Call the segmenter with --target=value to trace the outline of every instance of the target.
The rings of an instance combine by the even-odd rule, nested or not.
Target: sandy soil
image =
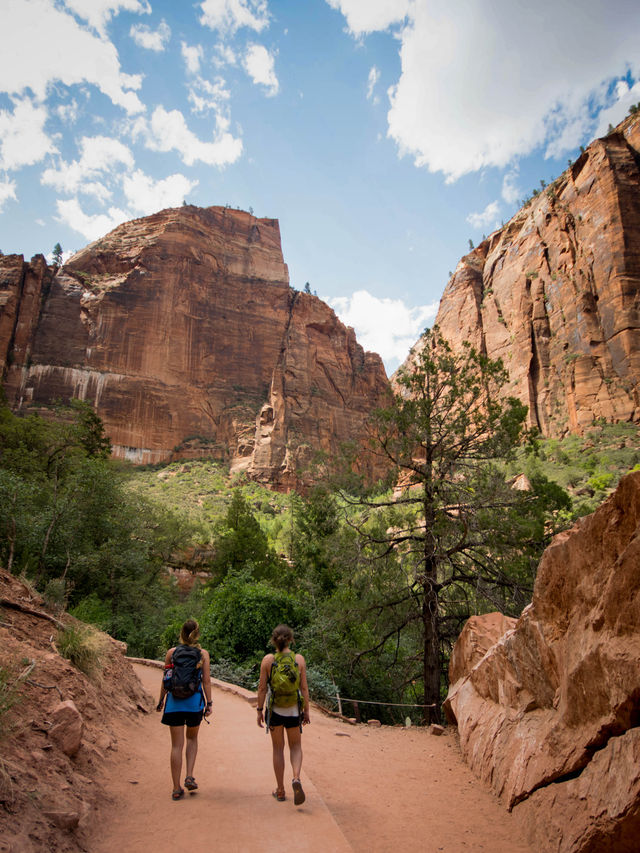
[[[303,735],[304,759],[302,781],[308,800],[296,808],[289,788],[286,803],[277,803],[270,794],[274,786],[269,738],[255,723],[255,709],[241,696],[214,688],[214,712],[211,726],[202,725],[196,769],[199,791],[176,803],[170,800],[169,735],[156,713],[132,722],[121,719],[117,752],[110,761],[103,782],[113,801],[103,809],[90,846],[92,853],[144,852],[171,853],[182,848],[194,853],[216,849],[246,853],[277,851],[292,845],[298,851],[341,853],[345,851],[384,851],[532,853],[521,837],[517,823],[463,764],[453,734],[437,737],[422,729],[352,726],[315,712]],[[147,690],[156,695],[160,672],[137,664],[136,671]]]

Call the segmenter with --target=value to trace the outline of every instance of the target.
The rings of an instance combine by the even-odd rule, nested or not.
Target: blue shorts
[[[203,717],[204,710],[198,711],[180,711],[164,712],[161,719],[161,723],[168,726],[179,726],[196,727],[200,725]]]
[[[300,726],[300,715],[292,716],[284,716],[272,711],[269,720],[269,727],[283,726],[288,729],[298,727]]]

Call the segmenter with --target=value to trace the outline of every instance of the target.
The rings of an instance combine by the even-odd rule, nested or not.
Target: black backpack
[[[186,699],[195,694],[200,688],[202,677],[201,669],[198,665],[201,659],[201,650],[196,647],[185,645],[178,645],[175,649],[172,656],[172,667],[165,674],[165,689],[177,699]]]

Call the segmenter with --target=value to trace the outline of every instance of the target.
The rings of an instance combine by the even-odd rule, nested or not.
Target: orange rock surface
[[[58,271],[48,269],[39,255],[27,265],[17,256],[0,257],[0,355],[5,365],[5,391],[13,408],[40,407],[75,396],[90,401],[102,418],[117,456],[141,463],[204,455],[228,460],[235,469],[285,490],[298,484],[316,451],[335,454],[343,441],[361,439],[368,412],[381,403],[389,385],[380,357],[359,347],[353,330],[342,325],[330,308],[314,295],[291,290],[281,248],[278,222],[235,210],[185,206],[124,224],[81,251]]]
[[[612,134],[594,141],[573,165],[551,185],[541,190],[514,218],[461,260],[444,291],[436,321],[444,337],[457,349],[466,339],[493,358],[502,358],[511,378],[506,392],[520,398],[529,407],[529,422],[548,436],[581,431],[599,417],[611,421],[640,420],[640,116],[628,117]]]
[[[615,493],[592,515],[580,520],[571,530],[557,536],[544,554],[539,567],[532,601],[514,626],[501,636],[499,613],[477,618],[465,629],[455,648],[451,687],[445,705],[447,716],[458,725],[462,753],[474,771],[491,785],[525,825],[535,848],[563,853],[630,853],[638,849],[640,824],[640,472],[624,477]],[[471,634],[495,639],[495,644],[480,658]]]

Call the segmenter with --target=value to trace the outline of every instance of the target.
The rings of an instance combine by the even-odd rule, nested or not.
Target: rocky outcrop
[[[233,470],[246,470],[250,476],[284,489],[297,485],[317,450],[334,455],[342,442],[361,439],[368,412],[381,403],[389,385],[379,356],[362,351],[352,329],[343,326],[330,308],[313,295],[291,290],[281,248],[278,222],[235,210],[185,206],[124,224],[75,255],[61,270],[49,270],[40,256],[25,265],[18,256],[0,257],[0,356],[4,361],[4,384],[10,404],[16,409],[49,407],[53,401],[76,397],[90,401],[104,422],[116,456],[143,463],[195,456],[212,456],[230,461]],[[374,474],[374,463],[363,458],[363,466]]]
[[[581,432],[597,418],[613,421],[640,420],[640,117],[636,113],[606,137],[596,140],[561,177],[543,189],[509,222],[461,260],[443,293],[436,321],[444,337],[457,349],[467,340],[493,358],[502,358],[511,378],[505,393],[519,397],[529,408],[529,423],[550,436],[570,431]]]
[[[448,718],[458,725],[462,752],[469,765],[518,813],[537,849],[567,853],[622,853],[636,851],[640,832],[640,556],[640,472],[625,476],[615,493],[591,516],[582,519],[569,531],[558,535],[544,554],[538,570],[533,600],[512,628],[502,635],[499,613],[477,618],[465,629],[452,658],[451,687],[444,707]],[[494,638],[497,642],[480,658],[479,652]],[[472,640],[477,635],[485,637],[480,645]]]
[[[58,652],[58,626],[71,630],[87,631],[87,627],[67,614],[50,613],[41,597],[15,577],[0,568],[0,729],[1,741],[0,804],[0,849],[10,851],[57,851],[71,853],[90,849],[96,818],[108,795],[101,782],[107,756],[118,749],[118,719],[150,711],[156,703],[146,694],[125,656],[125,646],[104,634],[94,635],[100,638],[100,668],[89,678]]]

